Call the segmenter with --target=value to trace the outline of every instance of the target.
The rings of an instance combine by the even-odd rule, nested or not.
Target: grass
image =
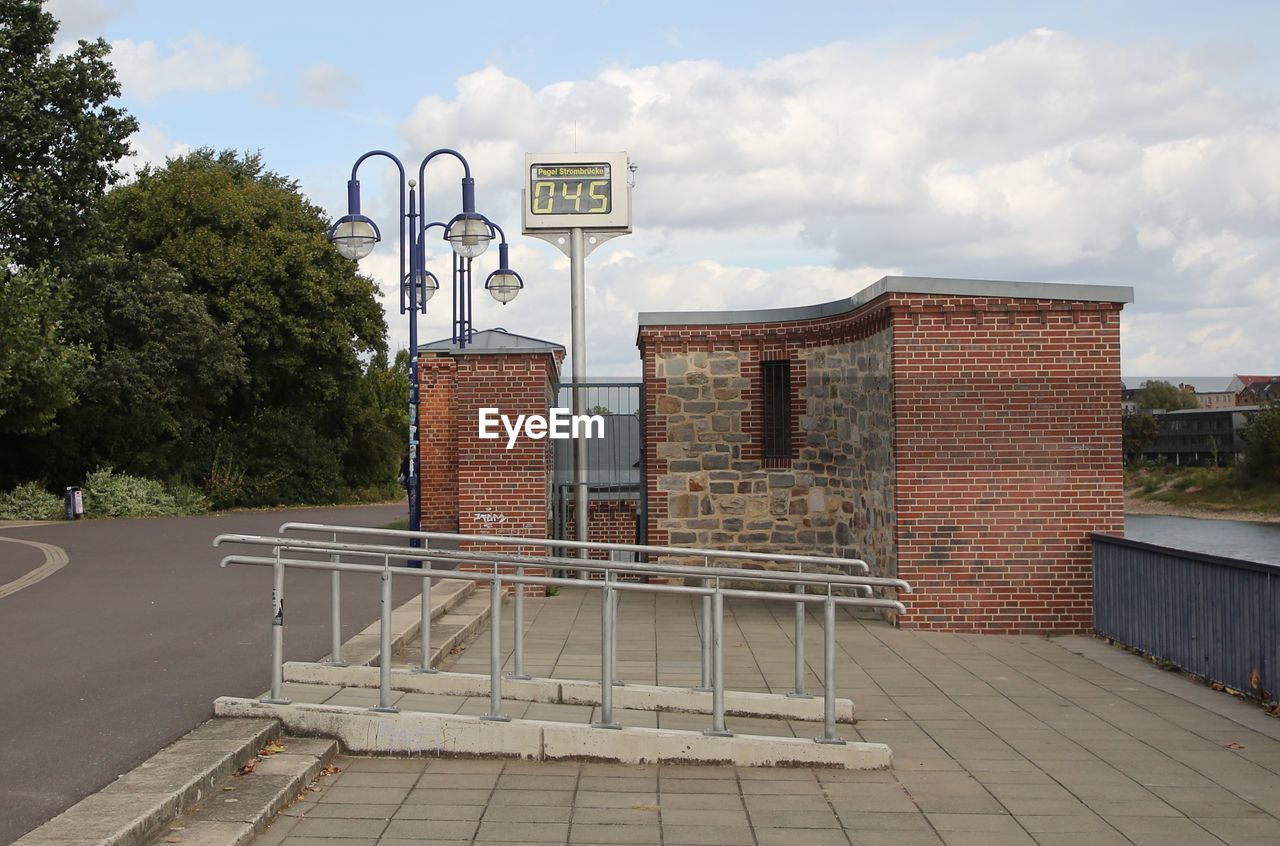
[[[1252,511],[1280,514],[1280,484],[1251,481],[1243,477],[1236,468],[1198,467],[1167,466],[1126,468],[1125,473],[1126,494],[1143,499],[1207,511]]]

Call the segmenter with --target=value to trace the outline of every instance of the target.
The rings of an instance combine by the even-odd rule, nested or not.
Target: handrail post
[[[432,665],[431,627],[432,623],[432,580],[430,575],[424,575],[422,579],[421,598],[420,639],[421,655],[420,666],[414,668],[414,673],[435,673],[439,672]],[[429,567],[431,562],[426,560],[425,564]]]
[[[431,644],[432,604],[432,580],[430,575],[423,575],[421,591],[420,643],[421,659],[420,666],[414,668],[414,673],[434,673],[438,672],[432,665],[433,654]],[[422,565],[429,570],[433,562],[425,559]],[[423,541],[423,549],[429,549],[429,541]]]
[[[824,604],[824,675],[823,679],[824,695],[824,721],[823,736],[814,739],[817,743],[842,745],[847,742],[836,734],[835,705],[835,627],[836,623],[835,612],[835,602],[829,586],[827,598]]]
[[[807,669],[805,657],[805,630],[806,610],[804,602],[799,601],[794,604],[794,640],[795,674],[794,690],[786,695],[790,698],[807,699],[813,698],[805,692]],[[805,593],[805,587],[802,583],[794,586],[793,592],[801,595]]]
[[[700,691],[710,691],[712,686],[711,676],[712,672],[712,635],[711,631],[712,599],[710,595],[703,595],[702,600],[702,610],[700,631],[701,640],[700,684],[693,689]],[[709,567],[709,557],[704,557],[704,566]],[[704,579],[700,582],[704,587],[708,585],[709,579]]]
[[[284,566],[280,556],[280,548],[276,546],[273,570],[272,615],[272,677],[270,694],[260,701],[269,704],[290,704],[291,700],[284,698],[282,693],[283,675],[284,581]]]
[[[507,674],[508,678],[519,680],[526,680],[530,678],[524,669],[524,585],[520,582],[516,582],[514,587],[513,608],[513,670]],[[517,578],[523,577],[526,569],[522,566],[517,566],[514,571]]]
[[[613,636],[613,624],[612,609],[614,588],[612,587],[613,573],[606,569],[604,576],[604,583],[601,593],[601,655],[600,720],[591,724],[593,728],[618,729],[622,727],[613,720],[613,702],[612,693],[614,668],[611,647]]]
[[[346,667],[350,665],[342,659],[341,608],[341,576],[339,570],[334,569],[331,574],[331,645],[330,660],[324,663],[332,667]],[[330,554],[330,561],[334,563],[340,563],[340,554]],[[333,541],[336,546],[338,539],[338,532],[333,532]]]
[[[501,689],[502,681],[501,666],[502,662],[501,649],[501,630],[502,580],[495,562],[490,591],[490,626],[491,630],[490,643],[490,697],[489,712],[480,718],[484,720],[504,722],[510,721],[510,717],[501,713],[502,696]]]
[[[730,737],[734,734],[726,728],[725,720],[723,657],[723,617],[724,599],[718,577],[715,582],[715,592],[711,597],[713,609],[712,643],[713,647],[712,694],[712,726],[704,731],[704,735],[713,736]]]
[[[392,578],[389,557],[384,557],[384,569],[381,575],[380,642],[379,671],[379,704],[369,710],[384,713],[398,713],[400,708],[391,705],[391,670],[392,664],[391,643]]]
[[[611,614],[612,618],[611,635],[609,644],[611,657],[611,667],[612,685],[620,686],[625,683],[618,677],[617,646],[619,625],[618,620],[618,611],[622,592],[612,588]]]

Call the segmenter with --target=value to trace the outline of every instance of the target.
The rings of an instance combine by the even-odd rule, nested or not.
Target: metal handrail
[[[618,582],[612,578],[619,566],[590,562],[606,572],[603,582],[524,574],[525,561],[514,564],[514,574],[499,573],[502,556],[489,556],[492,573],[391,566],[392,559],[420,562],[455,561],[456,552],[437,549],[393,547],[228,534],[222,534],[213,543],[250,543],[274,546],[274,557],[234,555],[224,557],[220,565],[242,564],[274,567],[272,689],[265,702],[283,702],[283,619],[284,570],[289,567],[333,572],[380,573],[382,578],[381,643],[379,711],[396,711],[390,704],[390,651],[391,578],[396,574],[414,576],[428,585],[434,576],[490,583],[491,605],[490,708],[484,719],[507,720],[501,713],[501,607],[504,582],[516,585],[516,609],[522,606],[524,585],[584,586],[602,590],[601,719],[597,727],[613,728],[612,695],[616,664],[616,597],[624,591],[694,595],[711,601],[712,615],[704,617],[703,642],[711,647],[711,663],[704,670],[712,696],[712,723],[707,735],[729,735],[724,720],[723,655],[723,601],[726,596],[788,602],[824,604],[824,735],[814,740],[825,743],[843,743],[835,732],[834,657],[835,605],[892,608],[905,613],[905,606],[894,600],[834,595],[835,584],[827,583],[827,594],[794,594],[771,591],[721,588],[721,577],[701,568],[682,565],[656,565],[686,569],[689,575],[713,581],[713,586],[670,585]],[[383,559],[383,566],[327,561],[284,558],[280,552],[287,548],[337,555],[352,554]],[[523,624],[517,614],[516,674],[522,673]],[[428,665],[429,608],[424,608],[423,665]]]
[[[899,579],[858,575],[826,574],[669,564],[655,564],[546,556],[530,556],[488,551],[478,552],[431,547],[429,556],[424,555],[423,549],[388,545],[362,544],[292,538],[225,533],[217,536],[212,544],[219,546],[223,543],[244,543],[294,549],[306,549],[318,552],[349,552],[372,555],[388,554],[408,560],[429,557],[433,560],[477,561],[488,564],[538,566],[561,564],[571,568],[599,572],[608,571],[647,575],[673,576],[700,579],[715,577],[784,583],[791,586],[804,584],[846,586],[855,588],[890,587],[911,593],[909,582]]]
[[[785,553],[771,553],[646,545],[489,535],[464,534],[331,525],[289,521],[280,525],[279,532],[292,530],[334,532],[345,534],[364,534],[427,540],[440,540],[551,548],[629,552],[709,559],[715,558],[794,563],[858,569],[864,573],[869,572],[869,565],[864,560]]]

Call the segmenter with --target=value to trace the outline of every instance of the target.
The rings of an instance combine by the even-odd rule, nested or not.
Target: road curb
[[[279,719],[228,720],[215,717],[166,747],[128,773],[17,840],[13,846],[79,846],[84,843],[99,846],[146,846],[179,816],[210,795],[269,742],[279,737],[282,731]]]

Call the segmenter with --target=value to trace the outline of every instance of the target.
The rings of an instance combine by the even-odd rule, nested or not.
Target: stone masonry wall
[[[875,576],[895,576],[897,571],[895,532],[892,378],[892,331],[884,331],[861,341],[802,350],[808,377],[803,393],[806,412],[798,418],[803,440],[792,466],[798,488],[808,487],[801,508],[794,509],[804,528],[797,532],[797,541],[806,536],[809,525],[814,528],[814,549],[831,549],[838,557],[866,558]]]
[[[894,570],[891,383],[890,376],[891,334],[886,323],[877,319],[845,322],[836,334],[768,332],[769,327],[734,327],[705,346],[672,336],[641,334],[646,386],[646,480],[649,485],[649,537],[651,543],[866,558],[878,574]],[[761,361],[790,360],[792,387],[792,457],[766,466],[761,458]]]

